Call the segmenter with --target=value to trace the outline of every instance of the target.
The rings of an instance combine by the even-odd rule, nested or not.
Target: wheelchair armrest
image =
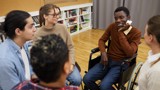
[[[99,47],[98,47],[94,48],[91,50],[91,53],[95,53],[101,50],[99,50]]]
[[[133,59],[137,57],[137,53],[132,56],[132,57],[125,60],[123,61],[125,62],[129,62],[130,63]]]
[[[79,72],[81,72],[81,68],[78,63],[79,62],[75,62],[75,66],[76,66]]]
[[[95,53],[100,51],[99,47],[95,47],[97,48],[93,48],[91,51],[91,53]],[[108,48],[108,46],[105,46],[105,48]]]

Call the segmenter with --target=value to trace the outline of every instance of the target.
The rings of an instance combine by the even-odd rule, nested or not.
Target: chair
[[[5,35],[4,34],[0,32],[0,42],[2,43],[5,39]]]
[[[142,62],[139,62],[134,69],[131,76],[129,81],[128,82],[127,90],[136,90],[136,89],[138,86],[138,79],[137,81],[139,74],[140,70],[143,64]]]
[[[138,53],[134,54],[131,58],[127,59],[122,62],[121,66],[123,66],[123,64],[128,63],[130,63],[129,67],[125,70],[121,67],[120,77],[118,81],[116,81],[118,82],[114,84],[114,87],[118,90],[126,90],[125,83],[126,84],[130,79],[130,84],[129,82],[130,86],[126,88],[128,89],[127,90],[132,90],[136,80],[134,80],[138,77],[134,77],[134,78],[130,76],[136,76],[138,75],[136,71],[138,70],[139,71],[140,67],[142,64],[141,62],[139,65],[138,67],[137,65],[138,68],[134,68],[136,67],[136,60],[137,54]],[[92,58],[93,54],[94,54],[100,51],[98,47],[93,49],[92,49],[90,54],[88,66],[88,70],[92,68],[95,64],[99,63],[101,58],[101,55],[97,56],[96,58]],[[109,49],[109,47],[108,47],[110,44],[111,40],[109,40],[108,45],[108,46],[104,47]],[[84,90],[90,90],[85,86],[84,86]],[[131,72],[135,71],[134,74]],[[134,69],[138,69],[136,70]],[[85,73],[87,73],[86,71]]]
[[[6,37],[2,28],[2,23],[0,23],[0,43],[2,43],[5,39]]]

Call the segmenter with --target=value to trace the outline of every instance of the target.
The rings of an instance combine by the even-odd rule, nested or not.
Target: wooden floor
[[[95,29],[97,30],[88,30],[84,32],[74,35],[72,37],[74,43],[75,49],[76,54],[75,55],[76,60],[80,66],[81,68],[81,74],[83,78],[84,75],[84,70],[85,72],[88,68],[88,63],[90,51],[91,49],[97,47],[98,45],[98,41],[101,36],[104,32],[104,30],[99,30]],[[148,53],[149,47],[144,43],[144,39],[141,39],[141,44],[139,46],[138,52],[138,56],[137,61],[140,62],[144,62],[146,59]]]

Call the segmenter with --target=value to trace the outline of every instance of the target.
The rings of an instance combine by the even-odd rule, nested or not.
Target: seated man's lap
[[[97,64],[88,71],[84,77],[84,79],[86,79],[90,81],[90,80],[94,81],[101,80],[105,75],[105,73],[107,73],[107,66],[102,65],[104,64],[99,63]],[[104,68],[105,66],[106,68]]]
[[[101,85],[100,83],[100,87],[109,88],[107,87],[111,88],[112,86],[112,84],[116,83],[118,80],[120,75],[121,63],[123,62],[112,61],[114,60],[109,60],[109,63],[107,67],[106,65],[104,69],[104,65],[100,63],[96,64],[93,68],[92,67],[84,77],[85,78],[83,79],[87,81],[84,81],[86,83],[90,81],[94,81],[94,82],[98,80],[102,80]],[[128,66],[128,64],[124,64],[125,70]]]

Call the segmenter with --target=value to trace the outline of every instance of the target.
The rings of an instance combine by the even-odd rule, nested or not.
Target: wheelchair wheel
[[[137,64],[133,71],[129,81],[128,83],[127,90],[134,90],[138,85],[138,80],[137,79],[139,78],[137,78],[141,67],[143,63],[141,62]]]

